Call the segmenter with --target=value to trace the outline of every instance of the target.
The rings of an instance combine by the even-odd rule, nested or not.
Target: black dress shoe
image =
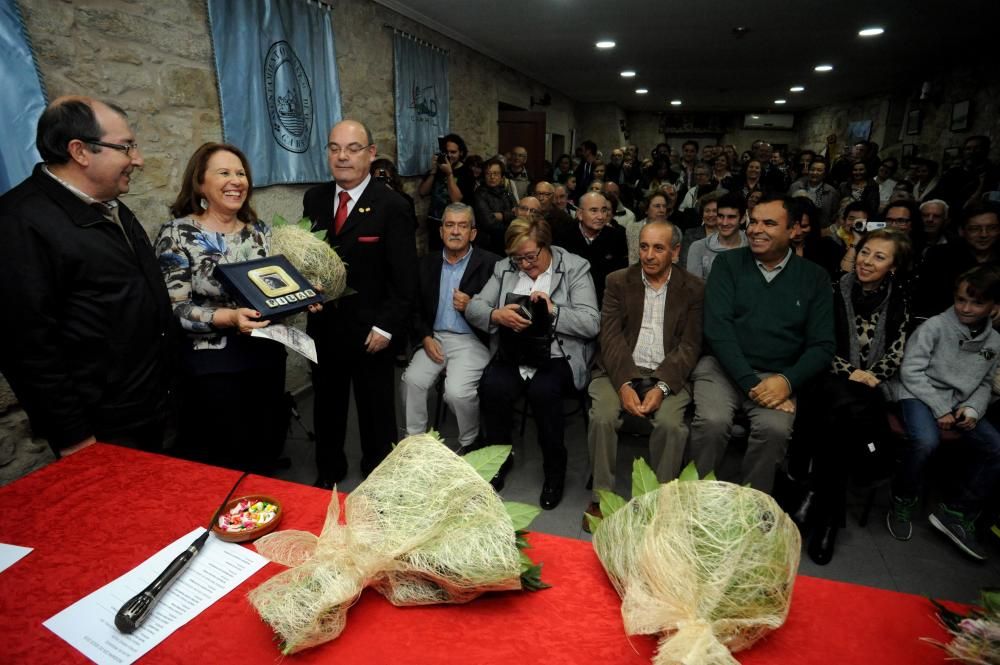
[[[335,484],[333,480],[327,477],[320,475],[314,483],[313,486],[321,489],[328,490],[332,490]]]
[[[552,484],[545,482],[540,496],[540,507],[545,510],[551,510],[558,506],[563,496],[563,486]]]
[[[833,526],[825,526],[815,529],[810,539],[807,552],[811,560],[818,565],[826,565],[832,560],[838,528]]]
[[[500,492],[504,487],[506,477],[513,465],[514,452],[512,449],[510,453],[490,482],[496,491]]]

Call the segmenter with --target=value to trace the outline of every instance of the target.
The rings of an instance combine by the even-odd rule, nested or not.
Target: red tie
[[[335,234],[339,235],[345,223],[348,216],[348,202],[350,199],[350,194],[346,191],[341,191],[339,194],[339,204],[335,215],[334,226]]]

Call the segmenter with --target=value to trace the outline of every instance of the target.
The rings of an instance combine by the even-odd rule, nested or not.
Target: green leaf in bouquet
[[[529,549],[530,545],[527,540],[526,537],[527,532],[522,530],[515,530],[515,543],[518,549]]]
[[[512,449],[511,445],[495,445],[483,447],[470,452],[464,456],[464,460],[471,465],[482,478],[488,482],[495,476],[504,462],[509,456]]]
[[[623,498],[608,490],[598,489],[597,493],[599,497],[599,504],[602,515],[606,518],[616,511],[624,506],[626,502]]]
[[[985,588],[981,590],[981,602],[984,609],[990,614],[1000,617],[1000,588],[993,587],[991,588]]]
[[[518,502],[504,501],[503,504],[512,521],[515,532],[525,529],[537,516],[541,511],[540,507]]]
[[[638,457],[634,459],[632,475],[632,497],[634,498],[657,489],[660,486],[655,474],[643,457]]]
[[[695,481],[700,479],[699,473],[694,462],[692,461],[682,470],[678,478],[680,481]]]
[[[297,226],[304,231],[311,232],[312,228],[312,222],[309,218],[303,217],[297,222]]]
[[[714,471],[710,471],[708,474],[707,473],[703,479],[703,480],[710,481],[715,481],[718,479],[717,478]]]
[[[541,580],[541,564],[537,564],[529,567],[526,569],[522,568],[521,578],[522,588],[529,591],[536,591],[552,587]]]
[[[313,235],[320,240],[326,241],[327,237],[327,230],[320,229],[322,230],[313,231]]]
[[[596,516],[590,513],[584,513],[585,518],[588,523],[589,530],[591,534],[595,533],[598,527],[602,522],[604,518]]]
[[[288,224],[287,220],[282,216],[278,214],[275,214],[272,219],[272,224],[271,222],[272,227],[283,226]]]

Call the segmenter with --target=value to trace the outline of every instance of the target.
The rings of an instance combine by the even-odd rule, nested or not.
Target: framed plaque
[[[323,298],[282,254],[239,263],[217,265],[214,274],[230,295],[243,306],[259,311],[264,319],[276,319],[302,311],[312,304],[322,302]]]

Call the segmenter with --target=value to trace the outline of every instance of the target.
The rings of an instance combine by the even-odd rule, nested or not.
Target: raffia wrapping
[[[283,254],[315,288],[322,289],[326,298],[336,300],[346,289],[346,266],[333,248],[325,241],[318,238],[308,231],[288,223],[272,226],[271,249],[272,254]]]
[[[664,634],[652,663],[659,665],[739,665],[730,653],[749,647],[768,632],[781,626],[788,614],[793,585],[798,567],[801,541],[798,529],[771,497],[759,491],[720,481],[674,481],[633,499],[604,519],[594,532],[593,545],[622,602],[623,623],[627,634]]]
[[[395,605],[401,606],[440,603],[464,603],[488,591],[520,589],[520,563],[512,522],[497,493],[469,464],[429,434],[407,437],[345,500],[346,525],[339,524],[339,504],[334,492],[320,537],[301,531],[280,531],[257,540],[256,548],[264,557],[292,567],[267,581],[250,593],[250,601],[279,637],[287,655],[338,637],[346,625],[346,613],[366,586],[373,586]]]

